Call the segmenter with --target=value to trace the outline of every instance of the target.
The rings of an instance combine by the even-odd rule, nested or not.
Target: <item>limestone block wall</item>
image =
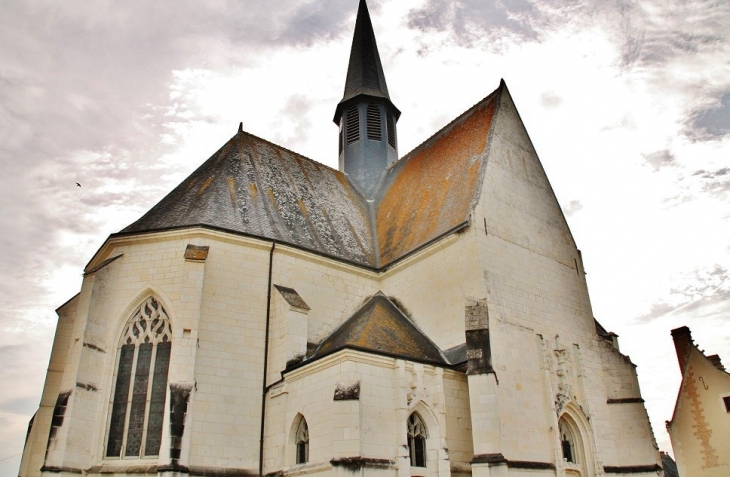
[[[376,293],[379,288],[377,274],[355,267],[329,260],[310,253],[298,251],[284,246],[277,246],[275,253],[273,267],[273,283],[295,289],[312,310],[307,317],[308,326],[307,341],[317,344],[357,310],[367,298]]]
[[[413,411],[418,412],[428,428],[427,451],[428,472],[430,476],[449,475],[451,467],[466,469],[472,456],[471,443],[469,400],[465,376],[458,372],[355,351],[345,350],[286,373],[285,380],[272,388],[268,398],[266,428],[265,473],[284,470],[287,475],[295,475],[301,471],[326,473],[339,471],[337,462],[359,457],[368,462],[380,462],[383,475],[410,475],[407,447],[407,419]],[[295,466],[294,433],[296,424],[302,415],[309,425],[309,463]],[[359,383],[357,396],[336,397],[335,389],[353,389]]]
[[[466,297],[478,296],[481,290],[481,271],[478,261],[474,259],[477,253],[477,243],[473,234],[467,232],[450,236],[426,251],[420,256],[405,260],[383,274],[381,288],[386,295],[395,297],[407,310],[415,323],[426,334],[442,349],[447,349],[465,342],[464,331],[463,316]]]
[[[607,407],[610,395],[635,392],[639,398],[633,365],[617,352],[605,352],[605,342],[597,336],[581,259],[559,205],[506,87],[500,99],[479,203],[475,207],[470,230],[478,244],[481,290],[474,297],[487,301],[492,359],[497,378],[502,439],[501,453],[508,459],[562,464],[557,448],[557,418],[568,403],[573,402],[588,421],[586,441],[595,444],[595,450],[589,449],[597,472],[603,472],[602,466],[643,465],[656,463],[658,458],[647,417],[629,407]],[[623,424],[631,421],[638,430],[619,442],[605,436],[614,432],[616,419]]]
[[[190,399],[188,424],[190,428],[189,461],[181,459],[181,463],[194,467],[219,467],[258,470],[258,439],[260,424],[262,379],[268,286],[269,244],[246,246],[236,242],[221,240],[208,243],[210,248],[205,264],[205,272],[202,283],[202,291],[197,290],[200,304],[191,301],[189,308],[191,313],[199,313],[194,368],[194,388]]]
[[[79,296],[75,296],[57,310],[58,322],[53,342],[48,370],[38,411],[34,415],[32,427],[27,439],[19,471],[19,476],[26,476],[39,475],[46,456],[46,451],[49,440],[54,410],[57,399],[61,391],[61,382],[67,362],[67,351],[70,346]]]

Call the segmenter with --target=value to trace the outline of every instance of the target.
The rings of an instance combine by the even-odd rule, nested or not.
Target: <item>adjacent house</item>
[[[730,473],[730,375],[726,371],[718,355],[707,356],[694,342],[687,326],[672,330],[672,335],[682,376],[682,380],[673,415],[667,426],[673,448],[679,475],[683,477],[727,477]]]

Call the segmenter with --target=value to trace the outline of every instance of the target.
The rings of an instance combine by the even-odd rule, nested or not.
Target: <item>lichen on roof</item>
[[[480,191],[489,137],[502,86],[404,157],[389,167],[373,203],[368,203],[353,186],[345,174],[240,130],[217,152],[141,218],[116,235],[125,235],[201,226],[278,242],[372,269],[379,270],[449,233],[467,225]]]

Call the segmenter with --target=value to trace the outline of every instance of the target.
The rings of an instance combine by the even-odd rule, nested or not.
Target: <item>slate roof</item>
[[[402,313],[381,291],[366,301],[364,305],[342,324],[328,337],[324,339],[306,362],[310,362],[345,348],[356,349],[421,362],[443,365],[450,365],[441,350]]]
[[[372,203],[368,203],[356,190],[343,173],[240,130],[226,144],[140,219],[122,230],[116,236],[200,226],[279,242],[376,270],[382,268],[444,236],[468,225],[472,208],[479,196],[492,122],[504,83],[498,89],[387,169],[385,179]]]
[[[677,466],[675,462],[670,455],[663,452],[660,452],[662,464],[662,469],[663,467],[665,477],[679,477]]]
[[[382,65],[378,51],[373,28],[365,0],[360,0],[349,60],[344,94],[342,99],[337,106],[334,121],[338,125],[344,104],[351,99],[361,95],[384,99],[392,105],[396,112],[396,116],[400,116],[400,112],[391,102]]]
[[[119,233],[126,234],[188,227],[200,225],[261,238],[273,239],[309,250],[363,265],[375,265],[372,232],[367,205],[342,173],[244,132],[239,132],[177,187],[141,218]]]

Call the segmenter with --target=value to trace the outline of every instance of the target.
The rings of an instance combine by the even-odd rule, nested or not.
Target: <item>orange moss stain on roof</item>
[[[215,178],[211,176],[205,179],[205,180],[198,191],[197,194],[199,196],[204,193],[206,189],[210,186],[214,179]]]
[[[236,207],[237,199],[236,187],[236,183],[234,177],[229,176],[228,178],[227,176],[227,183],[230,195],[231,203],[234,208]]]
[[[457,226],[468,218],[471,206],[478,189],[481,168],[491,125],[497,103],[497,95],[493,94],[456,120],[394,165],[388,174],[394,176],[377,210],[376,216],[378,241],[380,248],[381,266],[385,265]]]

